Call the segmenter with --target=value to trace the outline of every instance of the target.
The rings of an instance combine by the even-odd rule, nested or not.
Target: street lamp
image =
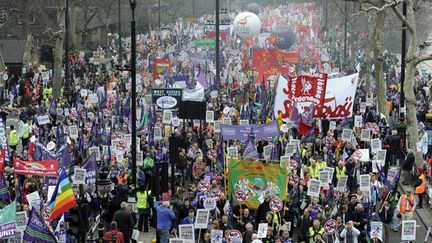
[[[131,30],[131,88],[131,100],[132,104],[131,106],[132,112],[131,116],[132,134],[131,148],[132,164],[132,178],[133,184],[136,188],[137,177],[136,152],[136,141],[137,137],[136,132],[136,37],[135,20],[135,16],[134,12],[137,4],[135,0],[129,0],[132,13]]]

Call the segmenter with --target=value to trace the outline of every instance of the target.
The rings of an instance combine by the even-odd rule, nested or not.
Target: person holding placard
[[[155,207],[155,208],[157,212],[157,234],[159,235],[161,243],[168,243],[169,241],[169,231],[171,228],[171,224],[173,220],[174,220],[176,216],[173,211],[172,207],[168,201],[164,202],[156,202]]]
[[[344,230],[343,230],[340,235],[342,239],[343,237],[346,243],[358,243],[358,238],[360,234],[360,232],[355,226],[354,228],[354,223],[353,221],[349,221],[346,225]]]

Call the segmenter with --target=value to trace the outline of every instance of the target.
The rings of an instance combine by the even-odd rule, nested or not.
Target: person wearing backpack
[[[117,223],[114,221],[112,221],[110,227],[111,225],[111,230],[106,232],[104,236],[104,238],[105,242],[110,243],[124,243],[124,237],[123,233],[118,230],[117,227]]]

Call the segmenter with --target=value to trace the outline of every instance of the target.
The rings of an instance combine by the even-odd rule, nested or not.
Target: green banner
[[[278,164],[271,164],[252,161],[230,160],[228,164],[229,182],[229,195],[234,197],[233,201],[237,204],[244,200],[243,204],[247,205],[250,209],[257,209],[259,205],[263,202],[266,195],[268,195],[272,198],[276,197],[284,201],[286,195],[288,179],[289,177],[288,170],[282,167]],[[243,194],[246,198],[241,198]]]
[[[216,39],[212,38],[207,38],[209,39],[200,39],[195,41],[195,47],[198,48],[205,48],[214,49],[216,45]]]

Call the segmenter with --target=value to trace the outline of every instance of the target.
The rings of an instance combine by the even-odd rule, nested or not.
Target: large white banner
[[[353,108],[357,86],[358,80],[358,73],[351,75],[327,80],[325,98],[323,107],[318,106],[317,102],[315,102],[315,117],[320,109],[322,109],[321,117],[331,119],[339,119],[353,116]],[[281,75],[278,80],[278,85],[275,98],[274,111],[275,118],[279,114],[277,113],[282,112],[284,121],[287,121],[289,117],[288,112],[291,113],[293,104],[297,104],[297,108],[300,114],[303,114],[305,108],[310,106],[311,102],[301,99],[297,99],[295,103],[290,98],[288,87],[288,80]]]

